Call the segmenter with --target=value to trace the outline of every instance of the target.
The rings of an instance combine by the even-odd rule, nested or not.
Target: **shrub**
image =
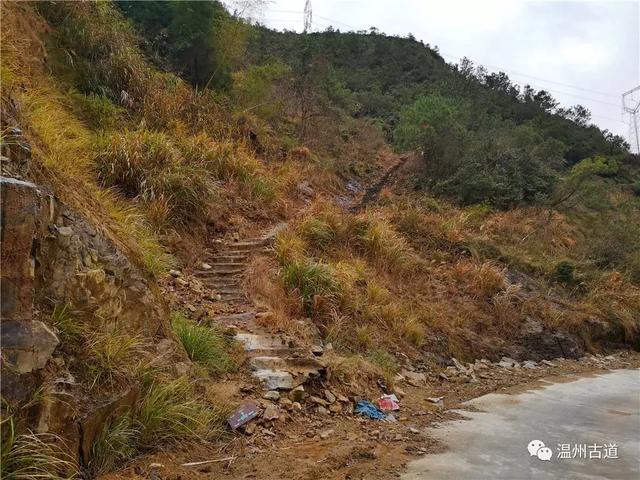
[[[287,264],[282,269],[280,275],[285,287],[291,290],[297,289],[301,298],[305,311],[310,312],[312,311],[317,296],[331,297],[338,293],[340,287],[334,276],[333,271],[326,265],[314,262],[307,259],[299,259]]]
[[[558,282],[566,285],[570,285],[574,282],[575,266],[572,262],[567,260],[564,260],[555,265],[552,277]]]
[[[77,92],[71,92],[70,97],[74,105],[79,111],[80,115],[93,130],[100,131],[116,128],[116,127],[124,112],[122,108],[116,105],[108,98],[104,96],[92,94],[87,95]]]
[[[314,248],[325,249],[335,241],[337,233],[335,228],[326,219],[318,217],[310,217],[306,219],[299,225],[298,230],[303,238],[305,238]]]
[[[398,364],[394,357],[384,350],[374,350],[367,357],[371,363],[381,369],[387,387],[392,387],[394,382],[394,378],[398,368]]]
[[[95,159],[100,180],[104,186],[115,187],[127,196],[146,202],[150,202],[165,199],[171,208],[171,221],[179,223],[188,223],[201,218],[211,194],[211,190],[205,165],[186,161],[181,152],[166,134],[144,130],[138,130],[114,134],[102,140],[101,148]]]
[[[275,241],[275,251],[278,262],[282,265],[290,263],[297,259],[301,258],[304,254],[306,247],[304,240],[291,230],[287,229],[278,234]]]
[[[172,315],[172,327],[182,344],[190,359],[203,365],[213,373],[220,373],[230,371],[235,367],[235,363],[230,354],[231,345],[229,340],[216,329],[204,326],[194,324],[190,321],[180,312],[174,312]]]
[[[359,240],[366,255],[373,260],[392,269],[402,269],[408,266],[414,260],[404,239],[397,234],[388,223],[376,218],[371,218],[362,226],[365,228],[355,228]]]

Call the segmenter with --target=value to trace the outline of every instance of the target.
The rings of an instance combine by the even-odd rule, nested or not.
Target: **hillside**
[[[272,478],[335,478],[346,473],[392,475],[398,462],[370,456],[352,413],[358,399],[396,392],[409,412],[421,412],[428,397],[448,396],[446,405],[555,372],[584,371],[637,363],[640,346],[640,158],[630,154],[624,140],[592,125],[584,107],[560,108],[549,93],[515,85],[503,74],[489,74],[469,63],[447,65],[436,50],[411,38],[390,37],[376,32],[295,34],[247,24],[215,2],[3,2],[1,55],[2,243],[2,470],[13,478],[141,478],[155,458],[177,474],[203,478],[212,471],[182,469],[192,457],[267,458],[291,438],[287,428],[316,442],[294,468],[280,456],[271,472],[254,459],[241,466],[214,464],[215,471]],[[250,398],[261,402],[261,421],[230,432],[225,423],[230,412]],[[328,423],[341,432],[331,460],[314,475]],[[534,362],[535,370],[501,368],[502,356],[516,363]],[[392,448],[399,461],[409,455],[399,444]]]

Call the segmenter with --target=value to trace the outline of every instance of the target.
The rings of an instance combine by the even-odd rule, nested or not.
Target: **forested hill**
[[[374,117],[382,120],[389,129],[396,125],[403,109],[422,95],[438,94],[454,102],[467,127],[473,130],[479,130],[488,123],[507,121],[514,125],[531,124],[542,133],[561,140],[567,147],[566,158],[570,164],[596,154],[615,154],[624,152],[624,139],[589,125],[590,114],[584,107],[560,108],[558,103],[547,91],[536,91],[527,85],[522,88],[512,82],[505,73],[490,73],[466,59],[454,66],[447,64],[435,48],[410,37],[387,36],[373,29],[369,32],[350,32],[328,31],[303,35],[292,32],[278,32],[265,28],[256,28],[252,37],[249,50],[253,63],[262,63],[276,59],[291,65],[298,73],[322,75],[328,80],[327,85],[338,85],[344,88],[343,93],[351,94],[355,114]]]
[[[535,90],[527,85],[521,87],[511,82],[505,73],[490,73],[466,59],[456,65],[448,65],[435,49],[412,38],[387,36],[376,31],[343,33],[331,30],[307,35],[255,27],[248,52],[253,63],[282,62],[290,66],[295,77],[315,85],[331,103],[354,115],[374,118],[378,120],[399,150],[415,149],[424,153],[427,173],[420,183],[440,193],[450,195],[465,203],[487,201],[503,208],[523,202],[531,203],[550,196],[561,173],[583,160],[601,157],[591,169],[619,172],[619,163],[628,159],[625,140],[591,124],[589,111],[580,105],[563,109],[549,92]]]

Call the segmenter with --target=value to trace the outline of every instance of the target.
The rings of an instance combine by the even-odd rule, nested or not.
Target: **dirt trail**
[[[367,188],[360,202],[349,209],[350,211],[355,213],[361,210],[374,201],[378,196],[384,187],[392,184],[395,180],[393,177],[400,168],[409,160],[409,156],[402,156],[393,166],[388,169],[376,183]]]

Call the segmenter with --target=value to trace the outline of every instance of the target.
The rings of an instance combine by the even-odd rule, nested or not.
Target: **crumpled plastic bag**
[[[382,395],[378,401],[378,405],[381,410],[386,411],[396,411],[400,409],[399,401],[395,394],[385,395]]]
[[[379,420],[383,420],[386,418],[386,414],[370,402],[365,400],[362,400],[357,403],[355,407],[354,412],[365,416],[369,418]]]

